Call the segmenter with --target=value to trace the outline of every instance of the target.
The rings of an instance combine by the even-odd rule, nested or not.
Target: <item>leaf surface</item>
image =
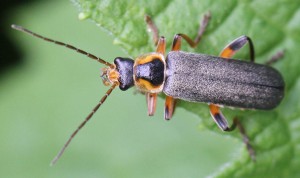
[[[205,13],[210,12],[212,17],[201,43],[196,49],[191,49],[184,41],[182,50],[216,55],[232,40],[242,35],[250,36],[254,42],[256,53],[256,62],[264,63],[273,55],[283,49],[285,53],[284,58],[273,66],[281,72],[286,82],[285,97],[279,107],[271,111],[245,111],[222,109],[229,120],[237,115],[242,121],[251,140],[252,145],[256,151],[256,162],[251,161],[245,147],[235,159],[231,160],[216,172],[212,173],[212,177],[257,177],[300,177],[299,167],[300,163],[300,104],[299,100],[300,82],[300,60],[297,59],[300,47],[300,2],[288,0],[262,1],[258,0],[250,1],[211,1],[207,0],[197,1],[172,0],[160,1],[118,1],[108,0],[104,1],[96,0],[73,0],[80,10],[79,18],[84,19],[90,19],[113,35],[115,43],[121,46],[132,58],[141,54],[154,51],[151,33],[148,32],[144,19],[145,14],[150,15],[159,29],[159,34],[167,37],[169,47],[175,33],[185,33],[192,38],[196,36],[200,21]],[[221,133],[210,117],[206,104],[180,102],[179,106],[199,116],[204,127],[219,133]],[[238,53],[235,57],[247,60],[249,55],[247,47]],[[229,134],[235,137],[240,137],[239,133],[235,132]]]

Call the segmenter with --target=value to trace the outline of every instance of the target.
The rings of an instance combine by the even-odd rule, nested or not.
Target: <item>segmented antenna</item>
[[[53,166],[58,160],[62,155],[67,147],[75,136],[79,131],[91,118],[94,114],[105,101],[110,94],[118,84],[119,83],[113,83],[109,90],[106,93],[101,99],[99,102],[93,109],[90,113],[85,119],[71,135],[67,141],[59,152],[54,158],[51,162],[50,165]]]
[[[111,68],[112,68],[116,67],[112,64],[106,61],[87,52],[68,44],[58,41],[42,36],[20,26],[12,24],[11,27],[16,30],[26,33],[33,36],[44,40],[58,45],[63,46],[82,54],[103,64]],[[109,90],[108,90],[98,103],[89,114],[85,119],[71,135],[67,141],[59,152],[51,162],[50,166],[54,165],[63,154],[65,150],[68,146],[72,140],[84,125],[91,119],[94,114],[105,101],[110,94],[118,84],[118,82],[114,82],[116,83],[113,83]]]
[[[97,61],[105,65],[111,67],[109,68],[114,68],[114,65],[94,55],[82,50],[71,45],[45,37],[35,33],[21,26],[19,26],[14,24],[10,26],[16,30],[26,33],[33,36],[44,40],[49,42],[54,43],[61,46],[64,46],[70,49],[87,56],[88,57]]]

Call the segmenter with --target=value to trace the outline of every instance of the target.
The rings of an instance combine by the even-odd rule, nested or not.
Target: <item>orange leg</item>
[[[148,108],[148,114],[149,116],[153,116],[155,112],[156,108],[157,97],[157,93],[146,93],[146,100]],[[157,52],[162,54],[165,55],[166,42],[164,37],[160,37],[160,40],[159,38],[158,43],[156,51]]]
[[[237,38],[227,45],[222,51],[219,56],[225,58],[230,58],[240,49],[248,42],[249,43],[250,61],[253,62],[254,62],[255,58],[255,55],[254,46],[251,39],[249,37],[245,36],[242,36]]]
[[[249,139],[247,135],[243,126],[237,118],[234,118],[233,124],[229,127],[227,120],[223,115],[221,111],[219,106],[212,104],[209,105],[211,115],[218,126],[224,131],[231,131],[238,127],[242,136],[243,136],[243,140],[247,147],[249,154],[253,161],[254,159],[255,161],[255,152],[249,141]],[[254,47],[252,42],[250,38],[246,36],[241,36],[233,41],[223,49],[221,53],[220,52],[220,57],[226,58],[230,58],[240,49],[248,42],[249,43],[250,57],[251,62],[254,62]]]
[[[209,105],[210,113],[211,115],[214,120],[217,124],[220,129],[224,131],[228,131],[229,129],[228,123],[226,119],[223,115],[221,111],[220,110],[219,106],[212,104]]]
[[[158,44],[156,50],[157,53],[162,53],[160,54],[165,55],[166,45],[166,41],[164,37],[162,35],[159,39]]]
[[[210,13],[209,13],[205,15],[204,16],[204,17],[199,28],[196,38],[193,40],[188,36],[184,34],[176,34],[173,40],[172,47],[171,51],[179,51],[181,48],[182,37],[191,47],[195,48],[199,43],[203,34],[204,33],[210,18]],[[165,105],[165,109],[164,116],[166,120],[172,119],[171,118],[175,110],[176,104],[176,99],[170,96],[166,96]]]
[[[146,93],[146,100],[148,108],[148,114],[149,116],[153,116],[155,112],[156,109],[157,95],[156,93]]]
[[[166,96],[165,103],[164,117],[166,120],[170,120],[175,110],[176,104],[176,99],[170,96]]]

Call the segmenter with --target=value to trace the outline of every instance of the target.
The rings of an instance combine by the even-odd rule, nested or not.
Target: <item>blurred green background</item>
[[[10,24],[15,23],[48,37],[72,44],[91,53],[111,61],[117,56],[128,57],[119,47],[112,44],[112,37],[90,21],[78,21],[78,10],[70,1],[37,1],[13,5],[3,17],[1,26],[5,36],[11,40],[19,52],[17,56],[21,61],[12,67],[4,69],[1,62],[0,91],[0,139],[1,143],[0,152],[0,177],[137,177],[202,177],[211,174],[237,155],[240,150],[244,148],[242,143],[223,134],[218,135],[205,130],[199,128],[200,119],[178,107],[172,120],[168,122],[163,120],[163,98],[158,100],[157,111],[155,117],[148,117],[145,98],[142,94],[136,94],[134,89],[123,92],[118,89],[114,91],[88,124],[80,132],[55,166],[50,167],[49,163],[61,148],[69,136],[97,103],[108,88],[103,86],[99,76],[102,65],[70,50],[57,46],[10,29]]]

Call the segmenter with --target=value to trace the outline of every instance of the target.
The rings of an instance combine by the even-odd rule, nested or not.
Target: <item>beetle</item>
[[[134,86],[143,93],[145,93],[148,107],[148,115],[153,116],[156,109],[157,94],[161,92],[166,93],[164,119],[169,120],[173,115],[177,99],[193,102],[201,102],[208,103],[211,115],[213,119],[221,130],[226,131],[231,131],[237,126],[244,137],[244,141],[248,149],[250,156],[255,160],[255,152],[251,145],[243,127],[237,118],[234,119],[231,127],[220,110],[220,106],[227,106],[235,108],[248,109],[269,110],[275,108],[281,101],[284,95],[284,81],[280,73],[275,69],[267,65],[258,64],[254,63],[254,47],[251,39],[247,36],[242,36],[234,40],[223,49],[219,56],[214,56],[203,54],[191,53],[180,51],[182,39],[184,40],[193,48],[198,45],[205,30],[211,15],[208,12],[204,17],[200,25],[196,38],[193,40],[188,36],[184,34],[176,34],[173,40],[171,51],[165,56],[166,41],[163,36],[159,37],[157,28],[149,16],[144,16],[149,29],[153,32],[153,40],[157,47],[155,52],[143,54],[135,59],[119,57],[114,59],[114,63],[110,63],[94,55],[68,44],[64,43],[42,36],[20,26],[12,25],[12,28],[42,39],[49,42],[69,48],[78,52],[107,66],[102,69],[101,77],[104,85],[111,86],[91,112],[71,135],[68,140],[58,154],[52,161],[53,165],[60,158],[71,141],[78,132],[91,118],[111,93],[118,86],[123,92]],[[232,56],[247,43],[249,44],[250,54],[250,61],[245,61],[232,59]]]

